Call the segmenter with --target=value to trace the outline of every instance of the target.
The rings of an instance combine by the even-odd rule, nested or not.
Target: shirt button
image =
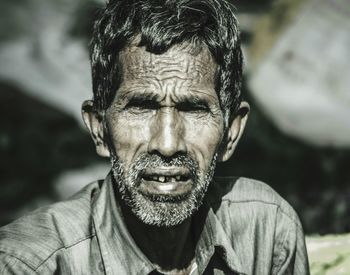
[[[98,264],[98,269],[103,272],[104,272],[104,267],[102,262],[101,260]]]

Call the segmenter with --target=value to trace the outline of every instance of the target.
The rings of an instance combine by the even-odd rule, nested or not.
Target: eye
[[[129,101],[125,107],[125,109],[130,109],[140,111],[155,110],[159,108],[159,104],[155,101],[151,100],[143,100],[133,99]]]
[[[180,103],[175,107],[180,111],[184,112],[199,113],[206,113],[210,112],[210,110],[207,104],[203,103],[198,103],[186,102],[182,102],[184,103]]]

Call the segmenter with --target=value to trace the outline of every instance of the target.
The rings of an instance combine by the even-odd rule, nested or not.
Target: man
[[[290,206],[265,184],[245,178],[213,179],[216,163],[230,158],[243,131],[250,106],[241,100],[242,58],[236,20],[231,5],[223,0],[203,0],[199,1],[179,0],[146,0],[142,1],[111,0],[95,23],[91,52],[94,99],[83,103],[83,119],[94,140],[98,154],[111,159],[112,169],[106,179],[89,185],[69,200],[39,210],[1,229],[0,256],[1,274],[150,274],[308,274],[308,264],[303,233],[298,217]]]

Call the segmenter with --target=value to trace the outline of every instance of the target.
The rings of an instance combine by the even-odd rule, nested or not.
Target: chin
[[[170,193],[169,194],[147,193],[140,192],[139,188],[126,184],[119,178],[117,182],[118,190],[121,198],[126,205],[137,218],[144,223],[149,225],[161,227],[171,227],[179,225],[192,216],[198,209],[201,205],[208,187],[211,180],[211,177],[193,185],[193,187],[189,192],[175,195]]]
[[[196,212],[202,203],[206,190],[202,190],[201,194],[197,194],[191,193],[181,197],[173,197],[162,195],[146,196],[140,193],[134,192],[129,192],[122,194],[122,198],[126,204],[138,219],[144,223],[150,225],[162,227],[170,227],[178,225],[182,223]]]
[[[152,161],[143,161],[142,157],[131,166],[130,172],[125,172],[123,165],[116,157],[112,158],[112,171],[120,197],[133,214],[142,222],[149,225],[161,227],[170,227],[179,225],[192,216],[202,204],[205,195],[214,173],[216,162],[216,155],[215,155],[206,174],[198,168],[198,164],[194,162],[189,164],[184,161],[177,166],[182,167],[190,167],[187,169],[192,169],[191,174],[191,179],[184,178],[183,184],[174,184],[170,190],[165,191],[161,188],[159,183],[156,183],[148,178],[142,180],[143,171],[149,166],[156,168],[159,163],[153,160],[153,166],[149,165]],[[164,162],[160,163],[164,166]]]

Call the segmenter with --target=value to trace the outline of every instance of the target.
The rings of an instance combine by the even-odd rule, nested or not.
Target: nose
[[[162,107],[157,113],[154,119],[151,131],[151,138],[148,147],[148,153],[154,153],[159,154],[165,157],[171,157],[176,154],[180,153],[184,153],[187,151],[185,142],[184,137],[184,127],[183,122],[177,110],[171,107]]]

